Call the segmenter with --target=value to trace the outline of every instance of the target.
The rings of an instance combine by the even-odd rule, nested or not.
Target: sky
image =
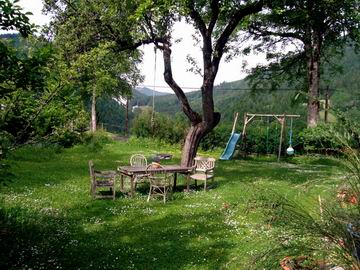
[[[186,59],[187,55],[189,54],[196,59],[201,67],[201,49],[195,46],[192,38],[193,30],[191,26],[184,23],[176,24],[173,34],[174,38],[181,39],[181,42],[173,44],[172,49],[172,64],[173,76],[175,80],[181,87],[185,88],[184,91],[190,91],[199,89],[202,82],[201,76],[187,71],[190,67]],[[173,92],[167,86],[163,78],[163,61],[161,51],[157,52],[155,56],[154,49],[150,44],[141,48],[144,52],[143,59],[140,69],[145,78],[143,83],[138,86],[143,86],[163,92]],[[227,64],[223,59],[220,65],[219,70],[215,81],[215,85],[225,82],[229,82],[243,79],[246,75],[242,68],[243,63],[246,62],[249,67],[253,67],[258,63],[263,63],[265,58],[264,55],[251,55],[247,57],[238,57],[233,59]],[[31,22],[41,26],[49,22],[51,18],[43,14],[41,10],[43,5],[41,0],[20,0],[19,4],[26,12],[29,11],[34,14],[30,17]],[[155,59],[156,57],[156,69],[155,66]]]

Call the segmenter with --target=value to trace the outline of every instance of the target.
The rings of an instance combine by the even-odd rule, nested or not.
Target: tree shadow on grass
[[[182,269],[187,268],[220,269],[227,261],[232,245],[225,237],[229,230],[223,223],[223,215],[220,210],[178,211],[170,204],[161,205],[157,202],[144,205],[132,205],[131,201],[123,200],[121,204],[117,203],[111,206],[106,201],[93,201],[77,208],[69,209],[64,213],[57,213],[51,208],[38,211],[21,208],[14,208],[1,211],[0,251],[0,269],[7,269],[100,269]],[[169,214],[167,208],[174,208],[173,212]]]

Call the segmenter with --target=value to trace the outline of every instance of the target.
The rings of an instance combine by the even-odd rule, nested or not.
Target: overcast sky
[[[201,68],[201,52],[199,47],[194,47],[191,35],[193,31],[192,27],[183,23],[181,23],[175,27],[173,37],[183,39],[180,43],[174,44],[172,50],[172,58],[173,74],[174,78],[179,85],[186,88],[185,91],[192,91],[188,88],[200,88],[203,79],[199,76],[187,71],[190,66],[186,60],[186,56],[189,54],[199,60],[199,65]],[[155,63],[155,55],[153,47],[148,45],[141,48],[144,52],[143,62],[141,66],[142,74],[146,77],[142,85],[145,85],[152,89],[155,83],[157,91],[173,92],[169,89],[165,88],[167,86],[163,78],[163,61],[161,53],[158,50],[156,60],[156,73],[154,77]],[[248,57],[239,57],[234,59],[229,63],[221,62],[219,70],[215,84],[239,80],[246,76],[242,69],[242,64],[245,61],[251,66],[264,61],[264,55],[253,55]],[[22,6],[25,11],[30,11],[34,15],[30,17],[30,21],[38,25],[43,25],[49,22],[50,18],[42,14],[42,0],[20,0],[19,5]]]

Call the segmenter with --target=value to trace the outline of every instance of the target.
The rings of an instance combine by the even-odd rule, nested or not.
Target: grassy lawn
[[[154,142],[131,139],[127,142],[115,142],[106,144],[103,148],[91,148],[87,146],[79,146],[58,152],[54,149],[26,148],[16,151],[9,161],[14,178],[6,187],[1,187],[0,198],[0,269],[264,269],[279,269],[279,260],[287,254],[286,247],[319,240],[292,236],[291,219],[288,227],[271,222],[277,217],[266,206],[257,202],[260,197],[271,197],[274,192],[301,203],[308,210],[316,214],[319,207],[317,203],[318,195],[327,198],[333,198],[336,187],[345,174],[336,160],[315,157],[297,157],[278,164],[275,157],[217,162],[215,184],[207,193],[198,188],[189,193],[184,193],[185,183],[181,178],[172,200],[164,205],[159,199],[146,203],[147,185],[139,186],[135,198],[129,198],[118,191],[116,200],[93,200],[89,195],[90,183],[87,161],[92,159],[97,169],[114,169],[120,164],[126,164],[133,153],[142,153],[149,157],[155,153],[164,152],[173,154],[174,158],[166,163],[179,163],[180,151],[178,146],[159,145]],[[270,256],[264,257],[265,265],[260,268],[254,265],[258,257],[270,251]],[[220,152],[200,154],[218,157]],[[282,249],[274,251],[281,243]]]

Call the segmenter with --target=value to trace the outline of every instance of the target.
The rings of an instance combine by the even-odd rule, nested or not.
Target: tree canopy
[[[163,52],[164,66],[164,79],[174,92],[181,103],[182,110],[191,123],[183,151],[182,163],[190,165],[196,153],[200,140],[217,125],[220,120],[220,114],[214,111],[213,91],[214,83],[219,67],[220,61],[224,55],[230,51],[232,42],[236,39],[239,32],[248,22],[249,16],[261,11],[265,1],[221,1],[217,0],[205,1],[186,0],[182,1],[163,0],[149,1],[112,1],[102,0],[94,2],[83,0],[71,2],[62,0],[58,1],[49,0],[45,2],[47,9],[55,13],[55,21],[52,26],[52,30],[56,37],[64,44],[68,44],[65,48],[66,56],[70,58],[77,53],[83,53],[95,46],[100,42],[111,42],[115,44],[114,51],[136,50],[140,45],[152,43]],[[171,50],[174,40],[172,36],[172,28],[175,22],[182,19],[192,25],[196,31],[198,40],[203,52],[203,61],[201,69],[203,80],[201,89],[202,93],[202,113],[196,112],[190,105],[184,92],[174,79],[172,72],[171,59]]]
[[[261,41],[253,48],[267,53],[267,58],[274,62],[268,67],[259,67],[253,77],[273,81],[273,87],[280,86],[276,81],[280,75],[287,75],[281,78],[291,82],[297,80],[300,84],[301,90],[305,88],[306,97],[308,101],[308,126],[313,127],[317,125],[319,106],[319,94],[320,78],[322,71],[322,62],[326,61],[333,54],[342,52],[345,44],[359,41],[359,25],[360,21],[359,10],[360,2],[355,0],[336,1],[332,0],[308,0],[302,1],[293,0],[273,1],[269,6],[268,10],[258,15],[252,24],[250,30],[256,41]]]

